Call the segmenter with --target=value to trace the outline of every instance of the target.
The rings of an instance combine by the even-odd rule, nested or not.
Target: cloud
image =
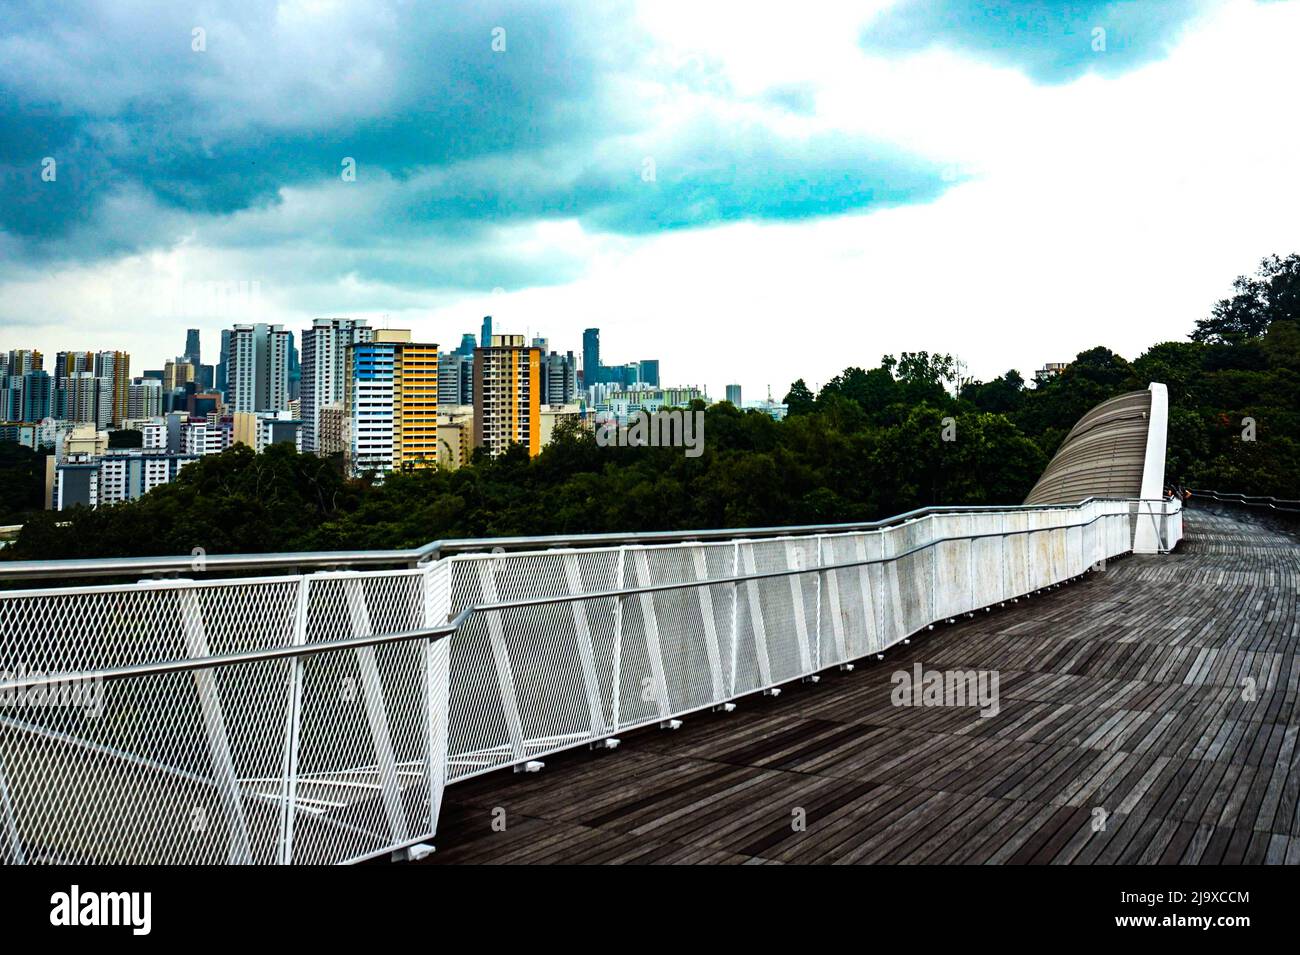
[[[169,248],[187,240],[245,247],[306,240],[347,251],[389,241],[458,236],[462,242],[488,241],[494,229],[572,217],[588,228],[629,234],[703,226],[745,218],[787,220],[931,199],[945,186],[934,167],[902,150],[811,124],[809,91],[784,89],[758,104],[733,96],[719,72],[666,67],[653,59],[626,3],[362,4],[301,0],[279,4],[237,3],[196,13],[169,6],[148,14],[115,3],[14,6],[0,44],[0,170],[7,187],[0,214],[5,245],[31,261],[84,261]],[[55,182],[41,180],[41,160],[48,155],[58,163]],[[356,162],[356,182],[340,179],[345,157]],[[646,182],[646,157],[658,164],[656,181]],[[192,50],[194,30],[202,30],[203,50]],[[783,122],[794,112],[806,128]]]
[[[984,0],[904,0],[873,21],[863,32],[860,44],[869,52],[914,52],[934,46],[951,46],[984,59],[1018,68],[1039,83],[1065,83],[1091,72],[1116,76],[1164,56],[1182,29],[1199,14],[1215,6],[1215,0],[1092,0],[1088,2],[1062,2],[1058,0],[1026,0],[1015,2],[988,2]]]

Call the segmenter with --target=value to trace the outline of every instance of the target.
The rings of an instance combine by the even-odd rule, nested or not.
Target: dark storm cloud
[[[665,126],[643,92],[645,82],[679,83],[680,76],[658,76],[626,5],[529,3],[236,3],[187,6],[118,2],[8,4],[0,36],[0,248],[31,263],[94,259],[171,246],[189,236],[235,249],[305,242],[361,255],[386,280],[427,281],[431,272],[386,249],[395,241],[428,241],[443,249],[499,239],[498,229],[551,219],[576,218],[591,230],[630,234],[703,226],[742,219],[793,220],[934,198],[944,186],[936,169],[895,149],[839,133],[792,136],[746,114],[721,111]],[[811,94],[778,90],[779,111],[810,112]],[[357,161],[357,182],[339,179],[344,156]],[[500,254],[483,252],[484,272],[501,272]],[[45,156],[58,162],[55,182],[40,179]],[[538,263],[564,278],[571,270],[551,260]],[[204,30],[205,51],[192,50],[194,29]],[[457,268],[479,271],[462,247]],[[287,190],[310,196],[309,202],[290,203]],[[539,271],[525,264],[519,279]]]

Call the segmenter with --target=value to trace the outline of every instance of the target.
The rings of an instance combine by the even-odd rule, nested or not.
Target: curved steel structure
[[[1146,391],[1129,393],[1108,400],[1091,409],[1074,425],[1025,501],[1026,505],[1066,504],[1092,497],[1118,497],[1154,502],[1163,497],[1168,415],[1167,389],[1163,383],[1152,383]],[[1167,536],[1160,531],[1161,510],[1145,503],[1140,505],[1133,547],[1135,553],[1157,553],[1166,549]]]

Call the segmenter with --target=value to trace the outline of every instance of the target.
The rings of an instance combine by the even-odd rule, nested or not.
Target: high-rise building
[[[164,391],[170,392],[184,389],[186,385],[195,381],[195,370],[194,365],[186,361],[176,360],[168,360],[165,364],[162,379],[162,387]]]
[[[318,456],[325,457],[337,454],[344,454],[346,449],[345,434],[346,434],[344,408],[342,402],[331,405],[324,405],[318,409],[316,429],[316,447],[315,452]]]
[[[465,405],[472,404],[473,358],[473,348],[471,347],[469,356],[462,354],[460,349],[441,354],[439,361],[439,404],[444,406]]]
[[[355,343],[373,341],[373,331],[363,319],[339,318],[316,318],[310,327],[302,331],[302,372],[300,394],[303,425],[302,438],[304,452],[315,452],[319,450],[318,434],[320,408],[343,403],[346,386],[345,370],[347,347]]]
[[[480,344],[481,347],[489,347],[493,338],[492,329],[492,316],[484,316],[482,322]]]
[[[600,354],[600,328],[589,328],[584,330],[582,349],[583,383],[586,388],[603,382]]]
[[[345,456],[350,473],[357,477],[370,471],[385,472],[400,468],[435,467],[437,458],[438,345],[410,341],[410,330],[374,330],[372,340],[349,345],[346,351],[346,381],[344,407],[346,438]]]
[[[543,350],[540,364],[541,384],[540,403],[555,405],[568,404],[575,401],[577,392],[577,368],[574,353],[570,351],[562,355],[553,351],[547,355]]]
[[[113,379],[96,376],[93,371],[77,371],[62,377],[59,392],[59,410],[56,416],[69,421],[93,424],[102,431],[112,423],[113,405]]]
[[[438,453],[437,434],[439,395],[439,356],[437,344],[405,342],[397,344],[394,369],[395,384],[394,433],[394,468],[399,470],[436,467]]]
[[[28,422],[40,422],[55,416],[56,390],[54,379],[44,370],[34,368],[21,376],[21,415],[20,420]]]
[[[7,356],[3,356],[4,369],[3,373],[13,377],[20,378],[29,372],[43,370],[43,356],[41,352],[28,349],[19,349],[8,352]]]
[[[127,419],[141,419],[159,417],[162,413],[162,383],[152,379],[138,378],[128,386]]]
[[[201,346],[200,333],[199,329],[192,328],[187,330],[185,349],[182,356],[187,362],[197,367],[201,364]]]
[[[302,372],[299,352],[294,339],[293,333],[289,331],[288,336],[287,371],[288,401],[298,400],[300,396],[300,387]]]
[[[121,423],[128,415],[129,390],[131,381],[130,374],[130,361],[128,353],[120,351],[100,351],[94,355],[94,373],[96,377],[108,379],[112,382],[109,413],[109,422],[115,427],[119,427]]]
[[[740,384],[730,384],[725,386],[725,399],[738,409],[742,407],[742,390]]]
[[[231,333],[229,329],[223,329],[220,333],[219,361],[216,368],[214,384],[217,390],[222,392],[228,402],[229,398],[228,387],[228,367]]]
[[[651,387],[660,387],[659,363],[659,359],[643,359],[638,363],[639,367],[639,377],[641,382]]]
[[[493,455],[502,454],[512,443],[524,444],[533,456],[540,452],[540,351],[525,344],[523,335],[493,335],[490,346],[477,348],[474,360],[474,442],[476,447],[484,447]]]
[[[228,405],[231,411],[286,411],[290,399],[288,374],[290,360],[291,334],[283,326],[258,323],[233,326],[231,330],[227,378]]]
[[[2,374],[0,378],[0,422],[17,422],[23,420],[23,378]]]
[[[94,353],[87,351],[61,351],[56,354],[54,378],[58,387],[62,387],[60,380],[78,372],[93,372],[94,366]]]

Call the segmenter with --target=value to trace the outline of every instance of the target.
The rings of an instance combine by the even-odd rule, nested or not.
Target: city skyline
[[[502,326],[568,344],[597,324],[629,354],[674,354],[674,380],[780,397],[795,377],[823,383],[850,363],[866,366],[903,349],[953,353],[980,379],[1069,359],[1098,340],[1130,358],[1158,340],[1180,339],[1212,295],[1270,251],[1295,245],[1300,200],[1271,188],[1300,158],[1298,135],[1258,90],[1293,88],[1300,74],[1288,42],[1300,27],[1300,6],[1239,0],[1143,4],[1141,17],[1121,3],[1088,3],[1017,18],[972,16],[976,4],[819,5],[798,22],[761,9],[741,17],[674,4],[457,9],[429,19],[416,7],[282,5],[275,13],[237,6],[205,26],[184,10],[128,27],[101,4],[63,32],[44,31],[40,14],[14,7],[0,79],[7,125],[22,132],[0,155],[10,189],[0,224],[0,317],[9,347],[122,349],[155,368],[171,351],[151,344],[161,327],[216,329],[252,320],[299,330],[321,315],[346,315],[450,347],[474,315],[494,314]],[[260,289],[257,313],[207,300],[206,290],[243,284]],[[738,329],[784,347],[742,350],[733,369],[714,365]],[[1245,145],[1206,130],[1250,128]],[[44,159],[57,163],[53,181],[41,179]]]

